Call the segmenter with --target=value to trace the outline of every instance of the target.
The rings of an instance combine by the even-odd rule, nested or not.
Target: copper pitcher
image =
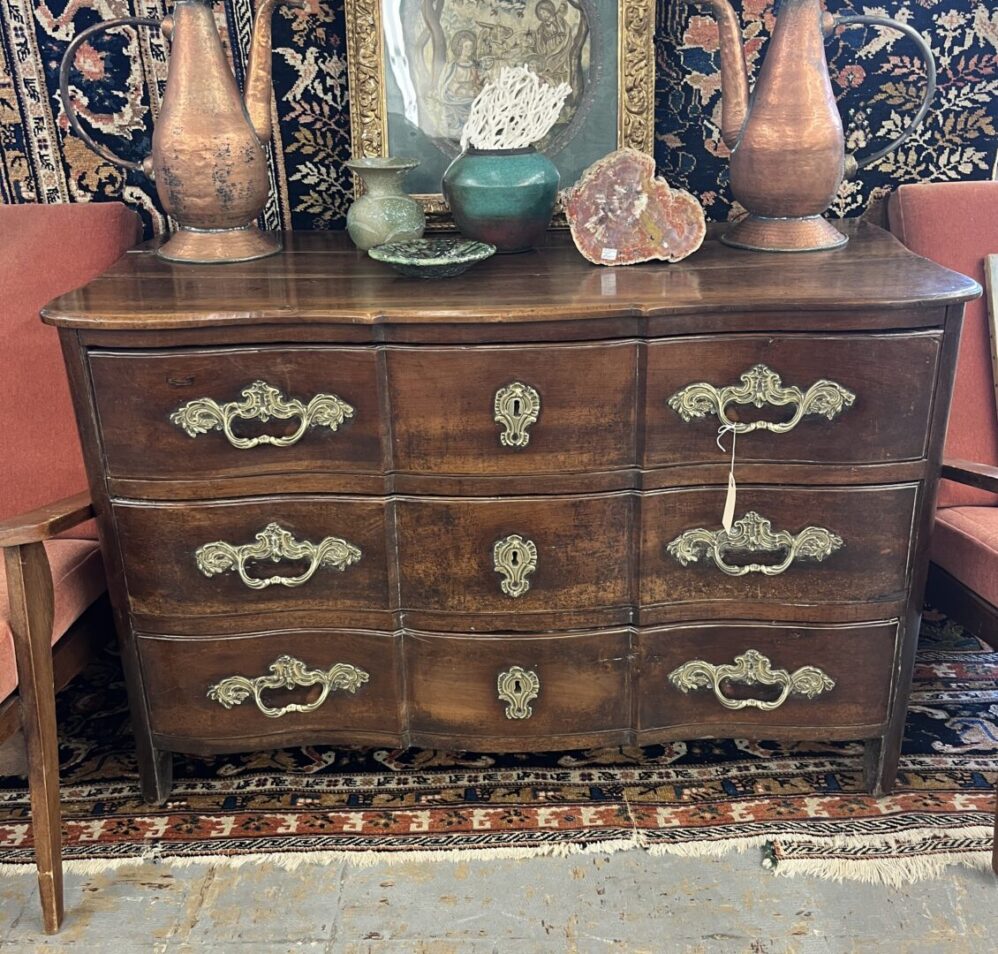
[[[207,263],[246,261],[276,253],[282,246],[278,234],[260,231],[255,222],[266,202],[270,187],[265,146],[271,135],[271,16],[278,3],[305,10],[306,0],[261,0],[251,41],[244,98],[240,94],[224,52],[212,9],[212,0],[176,0],[172,14],[161,20],[129,17],[102,22],[82,31],[67,48],[60,67],[60,94],[71,128],[92,150],[109,162],[153,177],[163,209],[177,222],[177,231],[156,251],[169,261]],[[78,47],[99,32],[121,26],[158,27],[171,44],[168,76],[159,116],[153,133],[151,154],[138,163],[125,161],[94,141],[81,125],[69,95],[70,73]]]
[[[731,150],[730,178],[733,196],[750,213],[727,230],[721,240],[732,246],[766,251],[805,251],[831,248],[845,244],[847,238],[822,217],[834,198],[843,179],[899,147],[923,120],[935,91],[935,62],[926,40],[911,27],[886,17],[861,15],[835,16],[823,11],[820,0],[782,0],[769,47],[750,98],[740,24],[727,0],[706,0],[718,22],[721,60],[722,101],[721,138]],[[861,160],[845,155],[842,123],[832,90],[823,42],[838,27],[870,25],[897,30],[914,41],[926,66],[926,89],[920,108],[906,129],[888,145]]]

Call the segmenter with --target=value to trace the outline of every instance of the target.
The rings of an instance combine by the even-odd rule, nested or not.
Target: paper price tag
[[[737,490],[733,471],[729,471],[728,486],[721,522],[723,528],[725,532],[730,533],[732,528],[735,509]]]
[[[614,248],[603,248],[601,252],[601,259],[610,262],[615,261],[618,255],[618,250]]]

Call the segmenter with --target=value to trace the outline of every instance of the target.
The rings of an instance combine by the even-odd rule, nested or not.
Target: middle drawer
[[[157,503],[115,501],[112,507],[123,555],[130,610],[140,629],[163,626],[171,633],[245,631],[247,617],[270,615],[269,625],[284,625],[285,614],[294,614],[290,624],[296,627],[336,625],[390,629],[389,569],[386,548],[386,501],[382,498],[297,496],[209,502]],[[228,618],[229,623],[219,629],[217,622],[205,631],[205,618]]]

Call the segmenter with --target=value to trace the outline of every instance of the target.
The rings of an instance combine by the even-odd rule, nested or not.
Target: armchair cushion
[[[53,645],[76,620],[104,591],[106,586],[102,561],[98,545],[95,541],[58,538],[44,544],[51,569],[54,593],[54,618],[52,640]],[[14,656],[13,638],[10,623],[10,608],[4,564],[0,559],[0,700],[5,699],[17,687],[17,675]]]
[[[970,589],[994,606],[998,606],[998,507],[950,507],[937,511],[931,545],[931,559]]]
[[[80,286],[107,268],[141,237],[138,215],[118,203],[65,205],[0,205],[0,340],[4,341],[0,366],[0,432],[4,437],[0,465],[0,520],[86,489],[87,485],[57,331],[41,323],[38,312],[50,299]],[[73,536],[95,536],[92,523],[70,532]]]
[[[891,196],[888,209],[891,232],[916,253],[970,276],[983,285],[984,257],[998,251],[998,181],[969,181],[965,182],[903,185]],[[982,298],[967,304],[944,456],[998,466],[998,427],[986,302]],[[943,480],[940,486],[939,507],[998,504],[998,496]]]

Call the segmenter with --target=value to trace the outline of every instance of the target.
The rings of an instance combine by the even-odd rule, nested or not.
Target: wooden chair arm
[[[941,474],[943,478],[986,491],[998,493],[998,467],[962,460],[944,460]]]
[[[83,492],[26,513],[17,515],[0,522],[0,548],[36,543],[46,540],[93,517],[94,513],[89,493]]]

